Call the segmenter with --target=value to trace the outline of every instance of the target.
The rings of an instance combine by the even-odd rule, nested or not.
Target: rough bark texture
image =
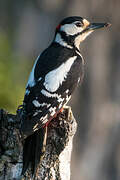
[[[56,118],[52,120],[48,129],[48,133],[46,149],[45,153],[39,165],[39,167],[37,171],[37,175],[36,180],[69,180],[70,178],[70,164],[72,148],[72,144],[74,133],[75,135],[77,125],[72,113],[71,109],[68,107],[64,109],[63,113],[59,114]],[[31,169],[29,168],[25,175],[21,177],[22,165],[22,151],[23,147],[21,139],[21,135],[19,131],[19,119],[17,115],[13,115],[8,113],[3,110],[0,110],[0,180],[32,180],[31,175]]]

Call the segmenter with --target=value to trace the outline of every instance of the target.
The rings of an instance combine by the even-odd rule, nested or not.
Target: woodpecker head
[[[64,46],[71,47],[71,48],[75,47],[75,48],[79,49],[80,43],[85,40],[87,36],[93,32],[95,30],[100,28],[109,26],[111,24],[107,23],[91,23],[85,19],[81,17],[75,16],[71,17],[68,17],[66,18],[56,27],[55,40],[57,42]]]

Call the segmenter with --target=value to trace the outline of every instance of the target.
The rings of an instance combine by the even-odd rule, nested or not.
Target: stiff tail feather
[[[23,147],[23,164],[22,173],[20,174],[24,175],[28,168],[31,167],[32,175],[35,177],[37,170],[38,165],[40,162],[41,158],[42,158],[45,151],[46,142],[47,138],[47,126],[44,127],[39,129],[30,135],[31,131],[32,130],[27,127],[29,127],[28,125],[30,121],[27,117],[26,112],[23,105],[20,105],[17,110],[17,113],[21,121],[21,131],[23,134],[29,136],[24,140]],[[27,123],[24,123],[24,126],[22,126],[22,123],[25,122]]]
[[[45,129],[47,128],[41,128],[35,132],[31,135],[26,138],[23,146],[23,165],[22,174],[23,176],[30,165],[31,167],[32,175],[35,176],[37,171],[37,168],[41,158],[42,157],[44,152],[43,151],[44,141],[47,141],[45,140],[46,136],[45,133],[46,135]]]

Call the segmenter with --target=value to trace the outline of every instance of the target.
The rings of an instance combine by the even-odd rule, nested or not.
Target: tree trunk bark
[[[36,180],[70,180],[70,162],[71,158],[72,146],[73,137],[76,131],[77,126],[76,121],[74,118],[70,107],[66,107],[63,112],[59,114],[56,118],[52,120],[48,128],[47,140],[46,149],[43,157],[41,161],[37,170],[37,175],[35,179]],[[29,168],[24,176],[21,176],[22,168],[23,164],[22,163],[22,154],[23,148],[22,139],[21,135],[19,131],[19,116],[10,114],[5,111],[1,109],[0,112],[0,180],[32,180],[31,169]]]

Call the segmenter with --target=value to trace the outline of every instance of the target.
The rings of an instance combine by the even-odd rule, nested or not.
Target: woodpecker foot
[[[50,117],[48,121],[43,127],[44,129],[47,125],[47,128],[52,119],[55,119],[58,115],[58,114],[63,112],[64,108],[62,108],[57,112],[56,112],[54,116]]]
[[[64,108],[66,120],[67,118],[68,120],[71,115],[72,117],[71,113],[72,111],[70,106],[66,106]]]

